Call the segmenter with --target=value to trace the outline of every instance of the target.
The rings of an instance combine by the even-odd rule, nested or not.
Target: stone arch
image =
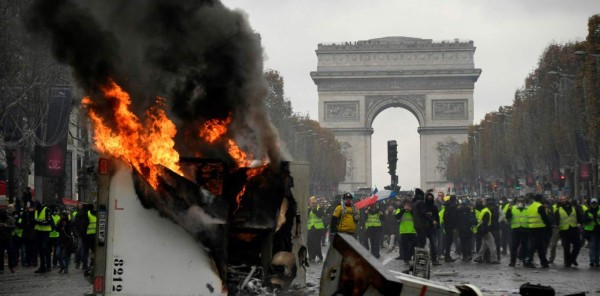
[[[372,123],[379,113],[391,107],[401,107],[412,113],[419,122],[420,148],[420,182],[422,188],[444,187],[447,183],[443,174],[445,156],[441,154],[449,143],[466,141],[468,128],[473,120],[473,89],[482,69],[474,68],[474,57],[475,47],[473,41],[462,41],[458,40],[437,42],[427,39],[403,37],[387,37],[336,44],[319,44],[316,52],[318,60],[317,71],[311,72],[311,76],[318,89],[319,101],[319,120],[322,126],[330,129],[335,135],[337,140],[345,144],[344,154],[348,157],[346,178],[339,186],[339,191],[353,191],[360,187],[371,187],[371,147]]]
[[[371,128],[374,120],[379,113],[389,108],[398,107],[406,109],[415,116],[419,123],[419,126],[425,126],[425,96],[423,95],[402,96],[398,95],[390,95],[388,96],[365,96],[365,102],[366,106],[365,125],[366,128]]]

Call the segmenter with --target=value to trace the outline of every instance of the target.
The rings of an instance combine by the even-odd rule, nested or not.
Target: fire
[[[209,120],[204,123],[204,128],[200,131],[199,136],[206,141],[211,144],[215,142],[225,134],[231,121],[231,114],[225,119],[215,119]]]
[[[139,118],[128,109],[131,103],[130,95],[112,80],[102,90],[104,98],[114,106],[114,119],[116,126],[112,127],[107,125],[104,119],[93,109],[94,104],[89,97],[84,97],[82,104],[87,110],[94,127],[94,140],[99,151],[121,159],[128,163],[148,181],[156,189],[158,185],[159,165],[166,167],[177,173],[182,174],[178,164],[179,154],[174,148],[174,137],[176,133],[175,125],[168,118],[164,110],[164,100],[159,98],[156,106],[151,107],[146,113],[147,114],[143,125]]]
[[[228,152],[231,157],[235,160],[238,165],[238,167],[249,167],[252,162],[252,154],[247,153],[242,150],[232,139],[228,140]]]
[[[113,106],[114,126],[110,126],[94,109],[94,102],[88,97],[84,97],[82,104],[87,110],[94,127],[94,140],[99,151],[124,160],[143,176],[154,189],[158,188],[158,178],[161,165],[183,176],[179,163],[179,154],[174,148],[175,144],[173,139],[177,131],[175,125],[166,115],[164,99],[157,99],[157,104],[146,111],[143,122],[130,110],[131,100],[130,95],[112,80],[102,89],[105,99]],[[208,143],[212,144],[225,137],[232,120],[231,114],[225,119],[214,119],[206,121],[197,136]],[[240,168],[251,166],[253,155],[242,150],[233,139],[226,139],[225,143],[229,154]],[[246,173],[246,179],[250,180],[261,173],[266,166],[256,168],[247,168]],[[246,185],[244,185],[236,197],[239,209],[242,197],[246,191]]]
[[[266,167],[267,166],[260,166],[262,167],[255,168],[251,168],[247,169],[246,174],[246,180],[250,180],[256,176],[262,173]],[[236,210],[240,208],[241,204],[241,199],[244,194],[245,193],[247,184],[246,183],[238,193],[236,197],[236,200],[238,207]]]
[[[226,119],[212,119],[205,122],[203,128],[198,132],[199,137],[210,144],[214,143],[220,139],[227,133],[229,126],[231,122],[231,113]],[[234,140],[228,138],[227,143],[227,147],[229,155],[234,159],[239,167],[248,167],[252,162],[252,154],[244,152],[237,144]]]

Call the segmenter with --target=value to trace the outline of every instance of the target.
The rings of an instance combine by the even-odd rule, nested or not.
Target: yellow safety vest
[[[401,234],[415,234],[416,230],[414,226],[414,222],[413,217],[411,212],[405,212],[402,217],[400,221],[399,232]]]
[[[563,207],[561,207],[558,209],[560,220],[559,229],[562,230],[567,230],[571,227],[577,227],[577,218],[576,211],[575,207],[572,207],[572,209],[571,214],[567,214]]]
[[[21,227],[16,227],[14,231],[13,235],[17,235],[16,236],[21,238],[23,233],[23,229],[22,227],[20,228]],[[17,222],[18,224],[22,223],[22,217],[19,217],[18,221]]]
[[[475,209],[475,214],[477,222],[477,225],[473,226],[472,229],[475,234],[478,232],[479,225],[481,224],[482,220],[482,211]]]
[[[58,238],[59,236],[59,232],[54,229],[54,230],[51,231],[49,236],[51,237],[49,238]],[[58,221],[60,220],[60,216],[58,215],[52,215],[52,218],[54,222],[55,227],[57,224],[58,226]]]
[[[546,227],[542,218],[538,211],[542,204],[536,201],[535,201],[527,208],[528,224],[528,228],[541,228]]]
[[[376,227],[381,226],[380,214],[378,213],[376,214],[368,214],[367,219],[365,223],[365,227],[367,228],[372,227]]]
[[[584,230],[587,231],[592,231],[594,230],[597,223],[600,223],[600,208],[598,208],[598,217],[597,221],[592,220],[588,222],[584,225]],[[591,219],[593,219],[592,209],[588,210],[590,211],[586,211],[586,215]]]
[[[311,209],[309,213],[308,222],[308,228],[309,230],[313,228],[313,227],[316,229],[323,229],[325,228],[323,220],[314,214],[313,210]],[[319,208],[320,207],[317,207],[317,211]]]
[[[510,205],[508,202],[507,204],[503,205],[502,210],[504,213],[505,214],[507,213]]]
[[[527,208],[522,208],[524,209],[520,210],[516,207],[514,205],[511,209],[512,218],[511,219],[511,227],[512,229],[521,228],[528,228],[528,212]]]
[[[87,229],[87,234],[95,234],[96,232],[96,224],[97,218],[90,212],[92,211],[88,211],[88,215],[89,223]]]
[[[490,210],[486,207],[480,211],[480,216],[478,219],[478,228],[483,224],[483,220],[482,220],[485,214],[488,213],[489,215],[489,219],[486,226],[488,226],[491,224],[492,218],[492,214]]]
[[[37,222],[42,222],[46,220],[46,207],[45,207],[41,210],[41,214],[38,214],[38,213],[37,209],[34,214],[34,218],[36,221]],[[52,230],[52,226],[50,225],[41,225],[36,223],[34,229],[38,231],[49,232],[53,231]]]
[[[444,224],[445,207],[446,206],[442,206],[442,209],[440,210],[439,215],[440,225]]]

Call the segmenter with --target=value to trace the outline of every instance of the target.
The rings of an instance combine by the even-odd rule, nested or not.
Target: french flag
[[[378,191],[377,188],[374,191],[372,196],[364,199],[356,203],[355,206],[357,209],[361,209],[372,205],[376,203],[387,199],[396,197],[396,192],[390,190],[386,190]]]

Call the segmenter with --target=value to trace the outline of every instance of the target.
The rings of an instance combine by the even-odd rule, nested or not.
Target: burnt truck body
[[[326,296],[343,295],[365,295],[410,296],[416,295],[425,296],[450,296],[454,295],[469,296],[478,296],[483,295],[479,289],[471,285],[465,285],[451,286],[404,273],[389,270],[354,238],[350,235],[338,232],[334,237],[324,262],[320,282],[320,295]]]
[[[90,276],[95,294],[110,295],[252,295],[268,289],[287,287],[296,278],[294,283],[299,286],[303,285],[304,271],[296,268],[296,253],[302,249],[302,239],[292,235],[293,229],[301,229],[299,213],[292,192],[293,181],[289,171],[290,164],[285,162],[275,167],[267,165],[256,168],[230,168],[221,160],[192,158],[182,158],[179,163],[187,178],[163,167],[157,186],[152,186],[139,174],[119,161],[101,158],[99,164],[97,211],[97,233],[93,254],[94,262]]]

